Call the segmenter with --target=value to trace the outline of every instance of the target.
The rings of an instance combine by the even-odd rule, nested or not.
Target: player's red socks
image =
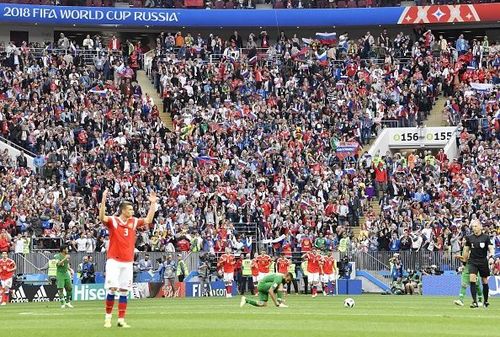
[[[314,286],[312,288],[312,295],[316,295],[317,293],[317,288],[318,287]]]
[[[118,309],[118,318],[124,318],[125,316],[127,305],[127,295],[125,295],[121,294],[119,298]]]
[[[108,293],[105,301],[106,313],[107,315],[112,314],[115,298],[114,292],[113,294],[109,293]]]
[[[2,298],[2,302],[7,303],[9,300],[9,294],[6,290],[3,294]]]
[[[233,286],[229,285],[225,287],[226,289],[226,293],[228,294],[232,294],[232,287]]]
[[[329,293],[329,288],[327,284],[326,283],[323,287],[323,292],[327,294]]]

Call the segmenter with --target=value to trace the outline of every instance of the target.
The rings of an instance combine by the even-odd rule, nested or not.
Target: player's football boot
[[[455,300],[454,303],[455,304],[459,306],[464,306],[464,304],[462,300],[458,299],[459,300]]]
[[[472,305],[471,303],[470,308],[478,308],[479,307],[477,302],[472,302]]]
[[[106,328],[111,328],[112,326],[111,319],[105,319],[104,326]]]
[[[68,308],[74,308],[74,306],[71,306],[73,305],[69,302],[64,305]]]
[[[130,324],[129,326],[125,321],[119,321],[117,324],[118,327],[123,328],[131,328]]]
[[[288,308],[288,305],[284,304],[285,303],[280,303],[278,307],[283,308]]]
[[[483,305],[484,308],[488,308],[489,306],[489,302],[484,302]]]
[[[243,307],[246,303],[246,297],[244,296],[242,296],[240,302],[240,307]]]
[[[2,302],[0,305],[3,306],[7,305],[6,304],[6,302]]]

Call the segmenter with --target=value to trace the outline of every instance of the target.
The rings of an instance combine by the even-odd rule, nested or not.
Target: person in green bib
[[[54,256],[54,258],[57,262],[56,283],[61,304],[61,308],[73,308],[71,303],[72,289],[71,274],[72,270],[71,270],[69,262],[70,256],[68,252],[68,248],[64,245],[60,247],[59,253]],[[66,291],[66,296],[64,296],[64,288]]]
[[[270,274],[264,277],[258,284],[258,300],[249,299],[244,296],[241,297],[240,308],[247,304],[258,307],[262,307],[267,306],[268,300],[270,296],[275,306],[280,307],[288,307],[284,302],[284,289],[283,285],[288,284],[292,281],[293,277],[292,273],[289,272],[285,275],[278,273],[274,274]]]

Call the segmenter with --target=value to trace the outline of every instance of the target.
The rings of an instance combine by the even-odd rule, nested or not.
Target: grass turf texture
[[[0,337],[61,336],[78,337],[111,336],[178,336],[189,337],[212,336],[222,337],[271,336],[289,337],[296,336],[371,336],[425,336],[482,336],[500,336],[498,321],[500,317],[500,299],[492,298],[490,308],[469,309],[469,299],[464,307],[457,307],[452,302],[454,298],[448,297],[394,296],[366,295],[354,297],[356,305],[353,309],[343,308],[344,296],[312,298],[292,295],[287,298],[288,308],[265,307],[257,308],[249,306],[239,307],[240,297],[231,298],[155,299],[133,300],[128,303],[127,322],[132,326],[131,330],[116,328],[116,312],[113,317],[113,328],[103,329],[104,304],[100,301],[73,302],[75,309],[61,309],[58,303],[33,303],[11,304],[0,308]]]

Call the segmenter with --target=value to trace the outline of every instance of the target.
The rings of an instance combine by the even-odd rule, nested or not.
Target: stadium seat
[[[358,4],[357,2],[358,7],[367,7],[367,4],[365,0],[358,0]]]
[[[355,0],[348,0],[347,7],[350,8],[356,8],[357,6],[357,4]]]
[[[131,3],[132,6],[138,8],[142,8],[143,6],[143,1],[141,0],[132,0]]]
[[[279,9],[283,9],[284,7],[283,1],[279,0],[274,3],[274,8]]]
[[[227,9],[234,9],[235,7],[235,5],[233,1],[232,0],[228,0],[230,1],[226,2],[225,7]]]
[[[341,0],[340,0],[338,1],[337,2],[337,8],[346,8],[347,6],[345,1]]]
[[[224,1],[220,0],[216,0],[214,5],[215,9],[224,9]]]
[[[175,0],[174,3],[174,8],[184,8],[184,1],[182,0]]]

